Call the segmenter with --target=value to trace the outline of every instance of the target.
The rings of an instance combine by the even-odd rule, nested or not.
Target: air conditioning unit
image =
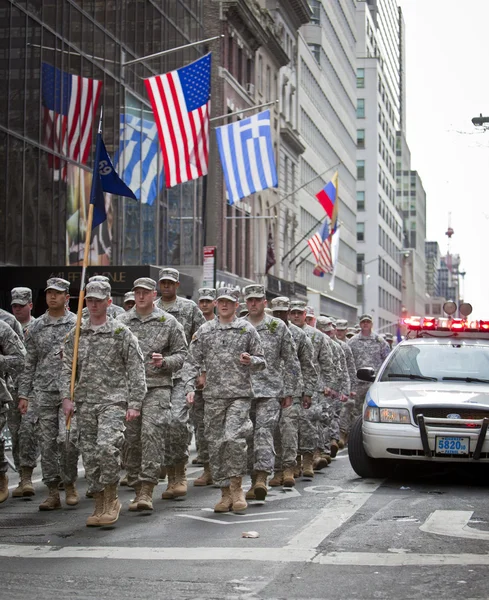
[[[246,91],[250,96],[254,96],[255,89],[255,85],[252,83],[247,83],[245,87]]]

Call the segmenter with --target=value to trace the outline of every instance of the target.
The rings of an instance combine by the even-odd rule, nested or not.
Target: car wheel
[[[360,477],[367,478],[384,478],[389,476],[392,472],[392,466],[385,460],[372,458],[366,454],[363,444],[362,417],[358,417],[353,425],[349,436],[348,445],[348,452],[350,463],[353,469]]]

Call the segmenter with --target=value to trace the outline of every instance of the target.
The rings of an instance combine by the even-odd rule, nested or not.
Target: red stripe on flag
[[[165,180],[166,187],[170,187],[170,173],[169,158],[165,143],[164,142],[164,138],[161,121],[159,117],[158,107],[157,106],[150,79],[144,81],[149,96],[155,118],[161,147],[163,156]],[[157,77],[151,79],[154,81],[155,81],[161,96],[162,89]]]
[[[177,183],[181,183],[184,181],[192,179],[192,176],[190,166],[190,159],[188,139],[186,133],[181,108],[177,94],[173,77],[174,76],[179,77],[173,71],[167,75],[173,102],[173,107],[175,111],[178,123],[178,134],[183,143],[183,156],[185,161],[186,179],[183,178],[181,170],[181,155],[176,162],[178,174],[177,175]]]

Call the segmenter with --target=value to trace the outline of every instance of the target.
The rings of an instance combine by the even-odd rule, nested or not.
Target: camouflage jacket
[[[347,343],[352,351],[357,369],[364,367],[371,367],[377,372],[390,352],[390,348],[386,341],[378,334],[372,333],[368,336],[364,336],[360,333],[352,337]]]
[[[301,376],[298,384],[300,392],[294,395],[299,396],[305,395],[312,397],[315,392],[318,388],[318,374],[314,365],[313,359],[314,349],[311,341],[305,332],[300,328],[289,322],[289,329],[294,340],[298,358],[301,369]]]
[[[253,390],[256,398],[298,396],[298,384],[301,371],[292,335],[284,323],[279,319],[266,315],[260,324],[254,326],[260,337],[267,366],[265,370],[253,373],[252,378]]]
[[[0,308],[0,320],[8,324],[15,332],[20,338],[22,341],[24,338],[24,332],[22,326],[12,314]]]
[[[340,342],[335,338],[331,338],[333,343],[332,347],[335,355],[335,364],[340,365],[341,370],[338,371],[340,388],[339,390],[343,395],[349,396],[351,391],[351,387],[350,378],[347,366],[345,354]]]
[[[187,353],[187,343],[182,328],[173,316],[155,307],[150,315],[142,317],[138,314],[135,307],[119,316],[118,320],[126,325],[136,336],[145,361],[147,388],[171,386],[172,382],[171,374],[182,367]],[[161,353],[164,357],[164,367],[155,367],[150,364],[153,353]]]
[[[24,371],[20,375],[18,382],[18,396],[32,399],[34,391],[58,391],[60,375],[62,366],[62,354],[63,344],[68,332],[74,328],[76,323],[76,315],[66,310],[64,316],[56,320],[51,320],[48,311],[36,320],[33,324],[29,326],[25,340],[27,354]]]
[[[97,404],[124,404],[131,409],[140,410],[147,391],[145,372],[144,359],[136,337],[125,325],[116,319],[108,318],[104,325],[93,330],[89,320],[82,321],[80,332],[74,400],[78,403],[83,402]],[[69,398],[72,369],[74,338],[74,330],[67,335],[64,347],[63,366],[61,377],[60,392],[62,398]]]
[[[9,375],[14,377],[23,369],[25,360],[26,352],[24,345],[19,337],[6,322],[0,321],[0,405],[12,401],[12,397],[8,388],[6,379]]]
[[[335,339],[341,346],[343,350],[345,357],[348,372],[350,380],[350,386],[351,392],[356,392],[356,383],[357,379],[356,374],[356,369],[355,362],[352,351],[350,347],[344,340]]]
[[[254,398],[254,393],[252,385],[252,375],[267,368],[260,337],[254,327],[246,319],[236,318],[231,323],[223,324],[218,319],[207,322],[195,333],[189,347],[189,353],[182,371],[182,376],[187,393],[195,390],[195,378],[203,367],[206,372],[206,382],[203,392],[204,399],[215,398]],[[240,363],[240,355],[245,352],[251,354],[251,364],[247,366]]]
[[[332,341],[324,334],[317,329],[305,324],[302,329],[312,342],[314,351],[313,357],[314,365],[318,373],[319,378],[318,383],[319,390],[323,391],[326,386],[335,390],[339,392],[339,384],[333,360],[333,352],[331,347]]]

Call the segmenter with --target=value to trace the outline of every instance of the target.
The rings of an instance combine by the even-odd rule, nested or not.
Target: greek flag
[[[277,187],[278,181],[273,149],[270,122],[270,111],[268,110],[231,124],[216,128],[217,139],[230,205],[254,192],[273,187]]]
[[[159,185],[158,182],[158,133],[155,121],[146,120],[129,114],[120,114],[120,140],[119,149],[115,157],[116,171],[120,174],[121,178],[135,194],[136,198],[144,204],[152,205],[163,185],[163,173],[161,168]]]

